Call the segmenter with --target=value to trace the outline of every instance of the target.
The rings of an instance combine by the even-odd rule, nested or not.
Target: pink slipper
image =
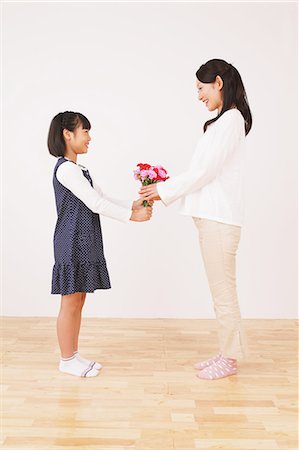
[[[220,359],[222,355],[222,354],[220,351],[217,355],[209,359],[205,360],[201,362],[196,363],[194,366],[195,369],[203,370],[205,368],[209,366]]]
[[[202,370],[196,376],[203,379],[209,379],[211,380],[218,379],[237,374],[237,359],[226,358],[222,356],[218,361],[214,362],[210,365]]]

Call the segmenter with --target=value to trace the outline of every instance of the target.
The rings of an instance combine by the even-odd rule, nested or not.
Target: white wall
[[[50,295],[51,274],[53,262],[52,240],[56,217],[52,180],[55,159],[48,154],[46,143],[49,124],[54,114],[66,110],[80,111],[91,120],[93,139],[89,154],[78,160],[90,169],[98,183],[112,196],[136,199],[139,186],[131,172],[139,161],[164,164],[170,175],[178,174],[187,167],[205,121],[212,116],[198,101],[195,86],[195,73],[200,65],[213,58],[222,58],[238,67],[245,85],[253,115],[253,128],[247,139],[246,218],[238,255],[238,282],[242,315],[246,318],[291,318],[296,316],[296,294],[297,204],[296,200],[297,48],[297,5],[293,3],[25,3],[6,3],[3,7],[3,175],[4,179],[3,202],[3,314],[17,316],[55,316],[59,310],[60,296]],[[191,219],[177,214],[175,205],[167,208],[157,203],[152,223],[126,225],[102,217],[105,250],[113,288],[88,295],[84,312],[85,316],[214,318],[214,314],[199,249],[195,228]]]

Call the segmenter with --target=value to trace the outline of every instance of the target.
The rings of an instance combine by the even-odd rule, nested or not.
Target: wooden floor
[[[216,325],[214,320],[140,319],[82,319],[80,350],[83,356],[95,358],[105,366],[97,378],[79,378],[58,372],[59,350],[56,338],[56,318],[2,318],[4,360],[2,400],[4,409],[1,444],[3,449],[74,450],[175,450],[212,449],[282,450],[287,449],[298,450],[297,408],[297,324],[295,320],[244,320],[244,326],[248,333],[250,357],[240,365],[238,375],[215,381],[201,380],[195,376],[194,363],[215,353],[217,349]]]

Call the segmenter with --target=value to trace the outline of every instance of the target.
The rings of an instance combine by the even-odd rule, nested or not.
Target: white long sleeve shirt
[[[59,182],[68,189],[88,207],[93,212],[125,223],[129,222],[132,212],[131,205],[132,207],[132,202],[113,199],[105,195],[97,184],[93,181],[93,188],[81,171],[88,170],[83,166],[72,162],[68,160],[59,166],[56,172],[56,176]]]
[[[157,184],[158,193],[163,203],[167,206],[180,198],[179,214],[208,219],[239,226],[243,225],[243,179],[245,143],[245,134],[244,119],[239,110],[234,108],[227,111],[215,122],[210,125],[199,140],[188,170],[180,175],[172,177],[164,182]]]

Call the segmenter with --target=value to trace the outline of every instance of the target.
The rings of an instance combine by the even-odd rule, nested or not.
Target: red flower
[[[157,174],[156,181],[164,181],[169,178],[166,174],[167,174],[166,170],[164,168],[162,174],[164,171],[165,175],[166,176],[161,175],[161,169],[157,167],[153,167],[152,170]]]
[[[140,163],[136,165],[141,169],[139,170],[147,170],[151,168],[151,165],[150,165],[146,163],[144,164]]]
[[[160,181],[164,181],[168,179],[169,177],[170,176],[162,177],[159,175],[158,176],[158,180]]]

